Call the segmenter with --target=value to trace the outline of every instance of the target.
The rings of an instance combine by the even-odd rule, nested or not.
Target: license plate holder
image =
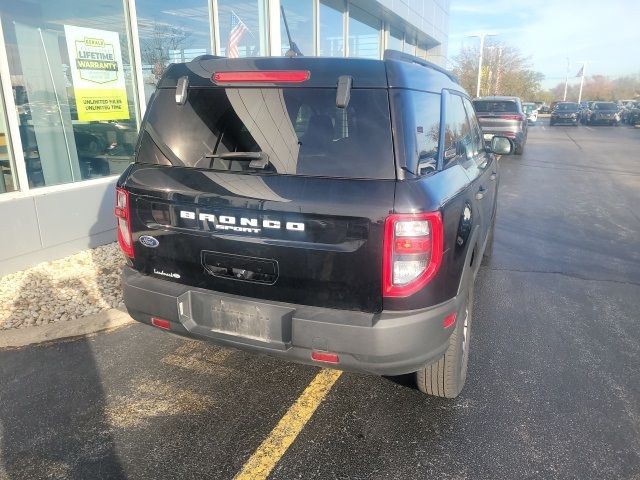
[[[286,349],[291,340],[291,331],[292,317],[296,309],[274,304],[254,301],[231,295],[224,295],[193,290],[184,294],[178,298],[178,307],[182,324],[190,331],[209,337],[225,339],[239,343],[260,344],[267,344],[273,348]]]

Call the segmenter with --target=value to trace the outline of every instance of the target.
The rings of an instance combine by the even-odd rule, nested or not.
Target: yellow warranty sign
[[[117,32],[65,25],[65,34],[70,60],[70,67],[77,110],[79,120],[84,121],[117,120],[126,120],[130,118],[119,37]]]

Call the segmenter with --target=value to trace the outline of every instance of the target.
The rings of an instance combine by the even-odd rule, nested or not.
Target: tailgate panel
[[[370,312],[380,311],[382,307],[381,282],[383,224],[393,205],[395,185],[394,180],[357,180],[275,175],[246,175],[221,173],[185,168],[135,165],[125,184],[132,198],[132,228],[134,232],[135,267],[144,273],[196,287],[268,300]],[[144,234],[158,239],[158,246],[151,249],[137,240]]]

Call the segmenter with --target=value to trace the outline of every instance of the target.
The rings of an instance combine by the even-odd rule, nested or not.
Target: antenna
[[[288,24],[283,6],[281,5],[280,7],[285,27],[288,39],[289,45],[289,49],[286,53],[286,57],[304,56],[300,50],[296,44],[292,39],[289,29]]]

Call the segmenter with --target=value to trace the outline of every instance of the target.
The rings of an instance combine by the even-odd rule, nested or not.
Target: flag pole
[[[586,66],[587,61],[583,62],[582,73],[580,88],[579,93],[578,103],[582,102],[581,101],[583,88],[585,74]]]
[[[252,31],[240,17],[236,14],[234,10],[232,10],[232,14],[236,19],[236,20],[244,26],[251,37],[253,37],[254,40],[257,40],[255,36]]]
[[[565,86],[564,90],[563,101],[566,101],[568,85],[569,66],[570,64],[568,56],[566,59],[567,60],[567,64],[565,80]]]

